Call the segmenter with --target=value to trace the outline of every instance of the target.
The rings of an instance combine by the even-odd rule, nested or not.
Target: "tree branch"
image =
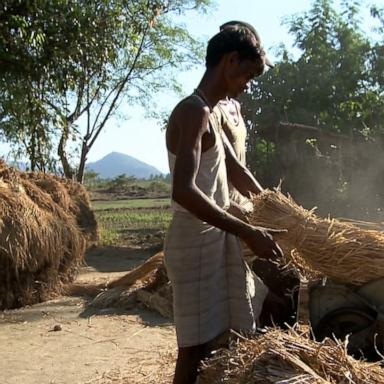
[[[112,112],[120,95],[129,79],[132,73],[136,66],[138,60],[142,52],[143,47],[149,27],[148,25],[143,34],[142,39],[140,45],[136,54],[132,65],[129,71],[123,80],[118,88],[117,92],[110,106],[106,115],[105,115],[103,120],[98,126],[95,134],[88,146],[90,149],[94,143]]]

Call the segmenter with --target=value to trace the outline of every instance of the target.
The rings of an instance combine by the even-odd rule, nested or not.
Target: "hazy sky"
[[[251,23],[259,32],[269,56],[273,59],[273,47],[283,42],[290,47],[293,41],[287,31],[287,27],[280,25],[284,17],[308,10],[312,4],[311,0],[221,0],[216,0],[216,7],[208,15],[188,16],[185,25],[194,36],[207,40],[217,32],[220,25],[229,20],[242,20]],[[124,153],[133,156],[154,166],[163,172],[168,172],[167,156],[164,139],[164,133],[156,121],[146,118],[142,110],[121,104],[121,111],[127,118],[117,120],[113,118],[109,121],[90,152],[87,161],[96,161],[112,151]],[[198,83],[204,71],[204,67],[200,66],[187,74],[179,74],[186,93],[190,93]],[[159,103],[161,108],[170,111],[179,99],[171,96]],[[375,4],[384,5],[384,0],[375,0]]]

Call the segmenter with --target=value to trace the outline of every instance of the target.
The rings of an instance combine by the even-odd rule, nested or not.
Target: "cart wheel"
[[[375,311],[368,308],[364,309],[346,308],[341,308],[328,313],[324,316],[313,330],[315,337],[318,341],[321,341],[328,337],[332,339],[336,338],[340,340],[344,341],[347,335],[350,335],[348,347],[348,353],[356,357],[361,357],[362,355],[367,358],[376,354],[374,348],[373,332],[372,327],[376,321],[377,315]]]

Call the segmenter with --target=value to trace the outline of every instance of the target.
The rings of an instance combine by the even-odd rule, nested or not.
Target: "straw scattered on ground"
[[[204,362],[204,367],[201,377],[200,384],[214,384],[225,383],[230,384],[263,383],[327,384],[331,383],[376,384],[383,383],[384,371],[378,363],[370,363],[358,361],[347,355],[345,343],[338,343],[327,338],[321,343],[311,340],[306,329],[302,330],[293,328],[283,331],[276,328],[269,330],[265,333],[254,338],[247,339],[242,337],[232,343],[229,349],[220,350],[210,359]]]
[[[82,384],[172,384],[177,352],[173,349],[166,352],[159,353],[155,351],[148,351],[148,361],[147,361],[141,357],[133,367],[132,366],[127,370],[117,370],[117,369],[102,373],[95,378]],[[153,355],[157,355],[156,360],[157,365],[154,365],[154,359]]]

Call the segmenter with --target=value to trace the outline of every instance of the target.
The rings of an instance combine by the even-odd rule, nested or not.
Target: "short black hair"
[[[241,25],[235,25],[231,26],[227,26],[209,40],[206,55],[206,68],[214,68],[220,61],[225,54],[236,51],[239,55],[240,60],[262,60],[262,58],[265,54],[261,47],[259,42],[256,37],[250,29]]]
[[[249,29],[254,35],[259,43],[261,43],[261,39],[260,36],[254,27],[249,23],[242,21],[235,20],[224,23],[220,27],[220,31],[232,27],[241,26]]]

